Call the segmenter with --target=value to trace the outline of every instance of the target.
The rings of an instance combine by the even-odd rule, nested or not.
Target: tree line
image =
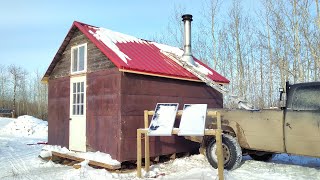
[[[25,69],[17,65],[13,64],[9,66],[3,65],[0,64],[0,109],[2,108],[14,110],[14,116],[26,115],[30,115],[42,119],[47,119],[47,102],[48,96],[47,85],[40,83],[44,72],[37,70],[31,73]]]
[[[202,4],[201,17],[194,17],[192,32],[192,48],[194,55],[209,65],[230,80],[229,88],[233,93],[243,97],[256,106],[262,108],[273,107],[278,105],[278,88],[285,86],[286,81],[293,83],[315,81],[319,81],[320,77],[320,26],[319,5],[318,0],[259,0],[253,9],[246,7],[244,3],[239,0],[234,0],[227,6],[227,1],[219,0],[207,0]],[[185,11],[185,7],[175,7],[170,21],[164,33],[154,35],[153,40],[158,41],[176,46],[182,47],[183,24],[181,22],[181,16]],[[230,102],[226,101],[226,106],[229,107],[235,105]]]

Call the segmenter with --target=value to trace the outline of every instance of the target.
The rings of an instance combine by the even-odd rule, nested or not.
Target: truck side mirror
[[[285,106],[285,98],[287,98],[283,95],[286,95],[284,89],[285,88],[279,88],[280,95],[279,102],[279,106],[282,110]]]
[[[284,92],[284,88],[279,88],[280,96],[280,100],[281,102],[283,98],[282,97]]]

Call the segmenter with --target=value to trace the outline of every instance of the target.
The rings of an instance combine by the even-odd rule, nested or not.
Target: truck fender
[[[236,138],[239,144],[242,148],[250,148],[249,144],[247,142],[246,137],[243,130],[237,122],[233,121],[224,120],[222,123],[222,129],[223,133],[228,134]],[[206,147],[213,137],[211,136],[207,136],[203,138],[202,147]],[[211,128],[215,129],[216,127],[217,129],[216,125],[212,125]]]
[[[234,121],[229,121],[225,122],[224,120],[222,127],[223,132],[227,133],[231,133],[234,134],[237,139],[237,140],[242,148],[250,148],[249,144],[247,142],[246,137],[244,133],[244,131],[238,123]]]

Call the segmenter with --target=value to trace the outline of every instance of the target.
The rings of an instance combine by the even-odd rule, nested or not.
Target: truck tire
[[[260,161],[266,161],[264,162],[271,160],[274,156],[274,154],[272,153],[266,153],[264,154],[249,154],[250,157],[255,160]]]
[[[224,160],[224,168],[228,170],[232,170],[237,168],[240,164],[242,159],[242,152],[241,148],[239,144],[235,138],[229,135],[223,134],[222,137],[222,145]],[[217,164],[216,147],[216,141],[217,140],[213,139],[209,143],[206,149],[206,155],[209,162],[212,167],[217,168]]]

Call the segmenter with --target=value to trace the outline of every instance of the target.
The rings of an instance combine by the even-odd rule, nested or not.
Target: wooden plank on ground
[[[89,165],[97,166],[100,167],[105,168],[111,170],[113,170],[120,169],[121,167],[120,163],[119,165],[112,165],[104,163],[91,160],[89,160]],[[61,158],[69,159],[74,161],[81,162],[85,160],[86,159],[81,158],[66,154],[64,154],[57,152],[52,151],[52,155],[54,156],[63,157]]]

